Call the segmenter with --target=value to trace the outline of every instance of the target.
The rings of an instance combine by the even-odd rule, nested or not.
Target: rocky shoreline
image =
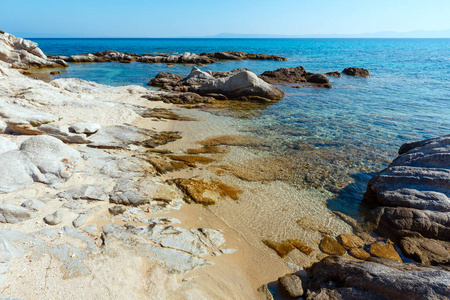
[[[64,297],[99,298],[205,299],[229,297],[236,299],[269,299],[274,289],[280,288],[291,297],[313,299],[391,299],[404,295],[434,299],[449,298],[448,244],[449,136],[407,144],[401,147],[399,158],[370,181],[365,199],[378,207],[368,213],[365,225],[342,214],[332,213],[306,196],[298,202],[305,215],[300,218],[283,214],[286,208],[292,209],[292,200],[279,197],[274,189],[279,188],[286,194],[298,192],[285,185],[252,183],[242,188],[243,179],[230,175],[231,166],[226,164],[226,158],[263,142],[245,136],[233,135],[209,136],[200,141],[185,141],[183,128],[201,128],[198,115],[177,108],[172,104],[197,104],[229,99],[268,102],[281,100],[284,91],[271,84],[306,83],[326,87],[329,81],[326,75],[309,73],[303,68],[283,68],[257,75],[247,70],[224,72],[204,72],[195,67],[187,78],[171,73],[160,74],[149,83],[163,88],[159,92],[136,86],[111,87],[76,79],[58,79],[47,83],[23,76],[14,68],[59,67],[58,58],[44,55],[32,42],[0,34],[0,132],[0,236],[0,297],[40,298],[51,295]],[[223,52],[227,54],[199,54],[211,60],[254,56],[237,52]],[[296,226],[294,233],[280,234],[273,228],[270,218],[283,221],[284,226]],[[393,244],[387,238],[392,239],[408,256],[426,265],[404,263]],[[342,72],[351,76],[368,77],[369,73],[366,69],[350,68]],[[93,56],[105,59],[129,60],[114,51]],[[264,285],[257,291],[257,287],[280,277],[279,284]],[[340,72],[329,72],[328,76],[340,76]],[[267,223],[253,227],[265,217]],[[374,235],[373,230],[386,238]]]
[[[156,63],[179,64],[198,64],[202,65],[215,63],[221,60],[262,60],[287,61],[286,58],[275,55],[260,54],[248,53],[240,51],[230,51],[210,53],[203,53],[197,54],[193,53],[173,54],[162,53],[152,54],[147,54],[123,53],[111,50],[108,50],[103,52],[91,53],[69,56],[51,55],[47,56],[52,59],[62,60],[66,62],[77,63],[108,62],[114,62],[129,63],[133,61],[144,63]]]

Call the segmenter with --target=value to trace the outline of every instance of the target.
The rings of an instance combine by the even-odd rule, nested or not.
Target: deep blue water
[[[341,167],[356,181],[340,191],[335,200],[329,202],[330,207],[355,214],[358,208],[362,193],[372,172],[381,170],[395,157],[397,149],[402,143],[450,133],[450,39],[34,39],[47,54],[68,55],[109,50],[142,54],[160,52],[211,52],[231,50],[280,55],[289,58],[287,62],[261,61],[240,61],[220,62],[201,68],[214,71],[247,68],[258,74],[282,67],[304,66],[310,72],[342,71],[346,67],[363,67],[370,70],[372,76],[366,79],[346,76],[330,79],[334,89],[306,88],[294,89],[289,85],[281,85],[287,96],[276,104],[254,110],[244,118],[236,118],[236,123],[243,128],[248,128],[257,135],[264,136],[274,141],[277,154],[295,157],[302,153],[295,145],[305,143],[320,149],[327,146],[330,151],[328,160],[326,152],[322,158],[325,164],[338,164],[332,153],[348,153],[346,164]],[[163,64],[141,64],[100,63],[96,64],[73,64],[58,77],[75,77],[112,85],[136,84],[144,85],[159,72],[166,71],[187,75],[193,66],[176,65],[170,68]]]

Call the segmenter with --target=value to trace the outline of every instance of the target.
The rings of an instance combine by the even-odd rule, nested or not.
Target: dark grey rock
[[[358,261],[342,257],[330,256],[315,264],[309,269],[311,280],[308,285],[308,299],[448,299],[450,296],[450,272],[444,270],[437,267],[433,267],[417,264],[407,264],[399,263],[386,259],[372,258],[368,261]]]

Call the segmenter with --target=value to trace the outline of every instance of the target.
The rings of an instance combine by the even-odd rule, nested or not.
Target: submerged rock
[[[345,248],[332,238],[326,235],[324,235],[319,245],[320,250],[325,253],[332,255],[344,255],[346,252]]]

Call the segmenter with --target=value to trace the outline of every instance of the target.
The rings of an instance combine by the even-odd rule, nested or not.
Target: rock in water
[[[21,152],[27,156],[37,167],[44,175],[49,182],[52,183],[60,182],[66,180],[71,177],[81,157],[80,153],[76,150],[68,146],[58,139],[50,136],[42,135],[40,136],[32,137],[23,142],[20,148]]]
[[[292,274],[293,275],[286,275],[282,277],[279,278],[278,281],[282,288],[285,293],[289,296],[295,298],[300,297],[302,296],[304,292],[302,286],[302,282],[300,278],[296,275]]]
[[[326,75],[322,74],[314,74],[308,78],[307,81],[311,83],[320,84],[324,84],[329,83],[329,79]]]
[[[242,71],[228,78],[222,78],[210,80],[197,89],[201,95],[215,93],[224,95],[229,99],[239,99],[258,100],[270,102],[279,100],[284,97],[284,92],[279,88],[269,84],[259,78],[253,73],[249,71]]]
[[[403,264],[384,259],[376,258],[372,258],[368,261],[358,261],[342,257],[330,256],[315,264],[308,270],[312,278],[308,285],[307,299],[412,299],[449,299],[450,295],[450,272],[446,271],[437,267],[432,267],[416,264]]]
[[[363,77],[367,78],[370,77],[370,73],[369,70],[363,68],[351,67],[349,68],[345,68],[342,72],[347,75],[352,76]]]
[[[337,241],[332,238],[328,236],[324,235],[324,236],[319,245],[320,250],[325,253],[332,255],[343,255],[347,252],[346,251],[343,246],[338,243]]]
[[[390,238],[399,244],[406,255],[426,264],[437,263],[450,263],[450,160],[450,135],[406,144],[400,148],[399,155],[387,168],[376,175],[369,182],[368,187],[363,200],[379,206],[366,214],[366,220],[376,232]],[[428,245],[431,247],[425,247],[421,245]],[[434,239],[434,243],[428,242]]]
[[[32,211],[23,207],[15,205],[9,204],[0,204],[0,222],[3,223],[15,223],[29,219],[33,217],[35,213]]]

